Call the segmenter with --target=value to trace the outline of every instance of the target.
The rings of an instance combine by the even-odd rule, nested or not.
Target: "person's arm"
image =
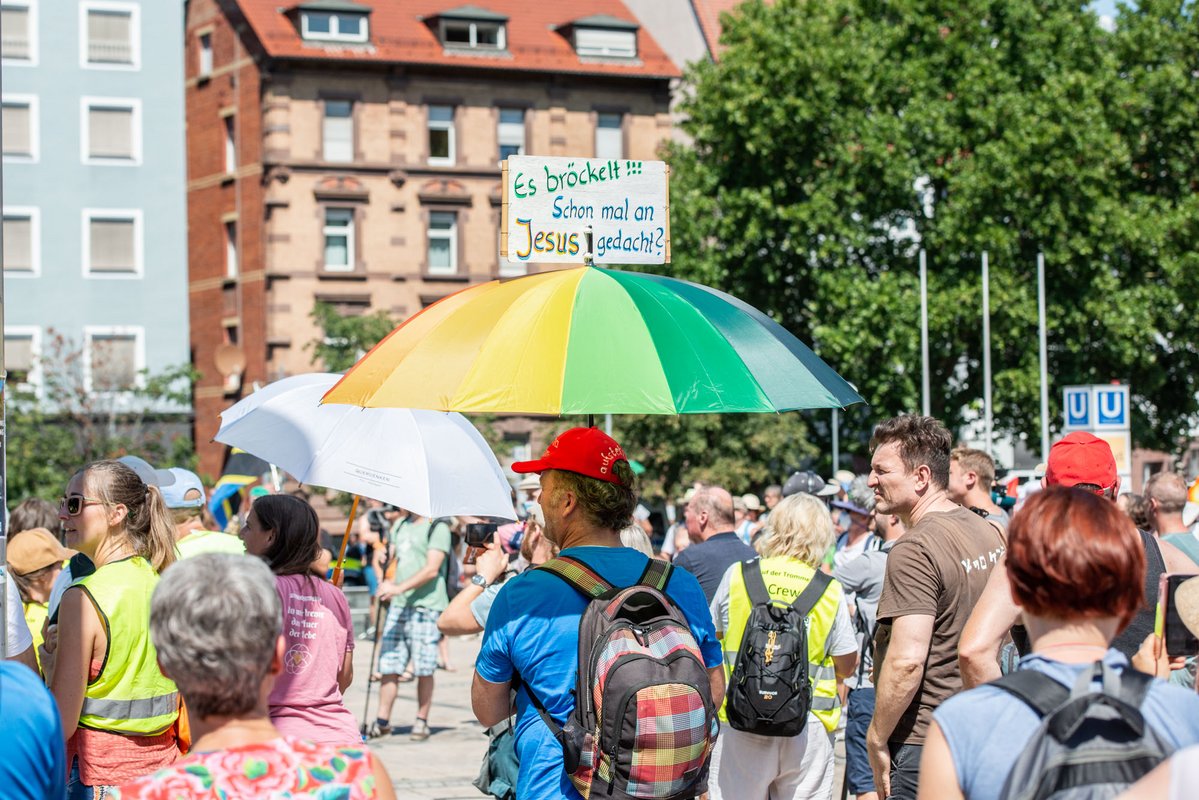
[[[100,622],[93,606],[82,588],[72,588],[66,592],[60,605],[58,639],[56,650],[56,664],[50,688],[58,707],[62,723],[64,740],[69,740],[77,728],[85,694],[91,658],[100,628]]]
[[[1001,677],[998,659],[1003,640],[1013,625],[1019,621],[1020,610],[1011,597],[1010,585],[1005,565],[1005,560],[1002,556],[994,567],[981,596],[970,616],[959,640],[959,666],[964,688],[969,689]]]
[[[374,797],[378,800],[396,800],[396,797],[391,779],[381,759],[377,758],[372,755],[372,773],[375,779]]]
[[[708,669],[711,696],[715,708],[719,709],[723,703],[726,689],[726,684],[723,664]]]
[[[836,676],[838,680],[844,680],[852,675],[856,669],[858,664],[858,653],[855,651],[847,654],[832,656]]]
[[[378,599],[385,600],[412,590],[417,589],[436,579],[447,556],[445,551],[430,548],[427,553],[426,563],[418,572],[397,584],[387,581],[381,583],[377,591]]]
[[[482,632],[483,626],[476,618],[472,609],[472,603],[487,590],[469,581],[451,601],[449,605],[440,615],[437,623],[440,633],[449,636],[459,636]],[[475,558],[475,572],[486,580],[489,587],[502,576],[508,564],[508,558],[499,542],[499,535],[495,534],[491,543]]]
[[[510,699],[511,681],[492,683],[484,679],[476,672],[473,677],[471,693],[472,710],[482,727],[490,727],[509,717],[511,710]],[[723,690],[723,673],[719,679]]]
[[[923,749],[919,773],[919,784],[917,800],[963,800],[964,796],[960,786],[948,744],[938,724],[934,720],[929,728]]]
[[[353,667],[353,651],[349,650],[344,653],[343,662],[338,673],[337,679],[340,692],[344,694],[353,681],[354,672]]]
[[[918,692],[930,648],[935,618],[930,615],[914,614],[895,618],[892,622],[890,640],[878,676],[874,716],[867,733],[867,746],[877,790],[882,797],[890,797],[890,769],[891,761],[888,742],[900,719]]]

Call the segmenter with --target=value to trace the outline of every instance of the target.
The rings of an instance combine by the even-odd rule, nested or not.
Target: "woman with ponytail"
[[[94,462],[73,476],[60,503],[59,514],[68,538],[95,549],[95,572],[75,582],[64,595],[60,606],[53,663],[47,667],[47,677],[61,716],[67,746],[68,800],[102,798],[108,788],[172,764],[178,755],[174,731],[178,705],[175,685],[161,673],[149,632],[150,599],[161,572],[175,560],[174,526],[158,487],[146,484],[132,468],[116,461]]]

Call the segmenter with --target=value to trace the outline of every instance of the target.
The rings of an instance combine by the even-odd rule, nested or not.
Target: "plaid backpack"
[[[717,736],[719,724],[702,655],[683,613],[665,593],[673,567],[652,557],[638,583],[626,588],[613,587],[581,560],[560,556],[538,567],[558,577],[591,600],[580,620],[576,706],[564,726],[558,726],[532,691],[529,698],[563,749],[565,770],[584,799],[594,794],[617,800],[685,800],[706,792],[709,758]]]

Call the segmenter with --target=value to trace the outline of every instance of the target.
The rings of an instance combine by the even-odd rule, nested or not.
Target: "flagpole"
[[[985,447],[987,453],[993,456],[993,426],[990,322],[989,285],[989,266],[988,251],[982,251],[982,303],[983,325],[983,355],[984,389]]]
[[[1039,332],[1041,442],[1041,463],[1048,463],[1050,444],[1048,402],[1047,345],[1044,258],[1043,252],[1037,253],[1038,308]]]
[[[924,416],[930,416],[931,405],[930,399],[928,321],[927,284],[927,271],[926,252],[922,247],[919,252],[919,266],[921,317],[922,386],[922,412]]]

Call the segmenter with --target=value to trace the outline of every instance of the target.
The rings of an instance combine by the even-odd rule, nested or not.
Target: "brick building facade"
[[[225,448],[209,443],[223,410],[255,385],[315,369],[308,345],[322,335],[309,316],[317,300],[332,304],[344,315],[384,310],[399,321],[466,285],[524,273],[527,267],[498,257],[502,158],[514,153],[652,159],[671,134],[670,86],[679,71],[619,0],[525,3],[514,0],[485,0],[486,7],[432,1],[359,3],[352,0],[320,0],[282,8],[272,0],[191,0],[187,18],[187,103],[191,340],[194,362],[203,376],[195,390],[196,434],[203,472],[217,475]]]

